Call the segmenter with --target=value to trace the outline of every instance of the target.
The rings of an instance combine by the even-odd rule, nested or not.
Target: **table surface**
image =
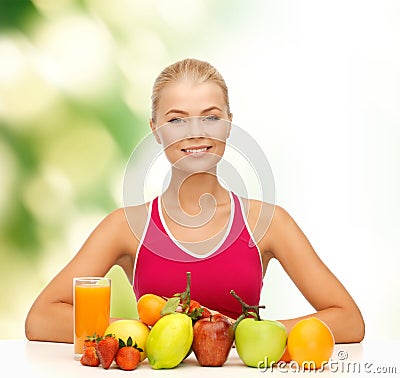
[[[153,370],[146,359],[132,372],[121,371],[114,363],[107,371],[101,367],[86,367],[73,359],[73,348],[71,344],[41,342],[33,342],[25,340],[0,340],[0,358],[2,369],[10,373],[23,373],[25,377],[31,378],[36,377],[100,377],[125,377],[129,374],[136,374],[141,377],[211,377],[216,376],[220,378],[227,377],[260,377],[260,374],[268,374],[291,376],[318,374],[318,377],[345,375],[361,377],[375,375],[383,376],[387,374],[391,376],[400,376],[400,340],[368,341],[352,344],[337,344],[332,355],[331,364],[325,367],[324,371],[312,373],[306,371],[300,372],[296,371],[294,363],[283,366],[275,366],[265,371],[245,366],[238,356],[235,348],[232,348],[227,361],[223,367],[200,367],[193,353],[175,369]]]

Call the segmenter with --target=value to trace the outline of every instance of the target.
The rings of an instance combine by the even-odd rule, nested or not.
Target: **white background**
[[[322,259],[344,284],[359,305],[365,318],[367,338],[399,338],[400,293],[399,266],[400,239],[399,202],[400,182],[399,173],[400,151],[400,2],[396,1],[283,1],[257,2],[257,14],[243,36],[227,47],[214,63],[224,75],[230,89],[231,105],[235,123],[247,130],[262,146],[274,172],[276,187],[276,202],[291,214],[303,230]],[[266,316],[276,317],[297,316],[312,310],[278,264],[269,267],[261,301],[267,306]]]

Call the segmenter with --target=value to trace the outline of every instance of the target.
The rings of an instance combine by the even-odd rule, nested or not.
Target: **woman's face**
[[[231,115],[228,113],[222,90],[217,84],[211,81],[198,84],[190,81],[180,81],[168,85],[162,89],[156,119],[151,121],[151,127],[158,141],[163,145],[166,156],[173,166],[188,172],[201,171],[207,171],[221,159],[225,149],[226,140],[229,135]]]

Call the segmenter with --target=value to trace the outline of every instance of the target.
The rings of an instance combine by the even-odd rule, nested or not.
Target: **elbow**
[[[40,331],[39,333],[40,326],[38,321],[40,320],[40,319],[31,309],[28,314],[25,321],[25,334],[26,338],[30,341],[42,341],[42,338],[40,338]]]
[[[30,341],[41,341],[38,338],[34,337],[35,336],[31,333],[26,330],[28,329],[25,329],[25,334],[26,338]]]
[[[37,337],[35,337],[34,331],[34,327],[32,323],[32,317],[29,313],[25,321],[25,334],[26,338],[30,341],[37,341]]]
[[[346,329],[347,327],[347,337],[344,337],[343,342],[348,343],[359,343],[364,339],[365,335],[365,323],[362,315],[358,308],[357,308],[351,312],[347,318],[346,322],[347,324]]]
[[[363,318],[360,312],[359,313],[356,320],[355,319],[354,336],[354,341],[352,342],[360,342],[364,339],[365,335],[365,323]]]
[[[336,344],[345,343],[360,343],[364,339],[365,335],[365,325],[363,317],[358,307],[354,304],[348,307],[336,307],[334,313],[335,315],[329,319],[332,323],[327,322],[327,324],[330,324],[334,339]]]
[[[35,340],[34,336],[32,332],[32,328],[31,328],[29,323],[28,320],[25,323],[25,334],[26,338],[30,341],[34,341]]]

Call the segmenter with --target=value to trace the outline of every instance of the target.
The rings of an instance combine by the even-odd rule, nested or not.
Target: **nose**
[[[202,117],[192,117],[188,119],[187,135],[185,136],[190,137],[196,137],[203,136],[205,135],[205,131],[203,126]]]

